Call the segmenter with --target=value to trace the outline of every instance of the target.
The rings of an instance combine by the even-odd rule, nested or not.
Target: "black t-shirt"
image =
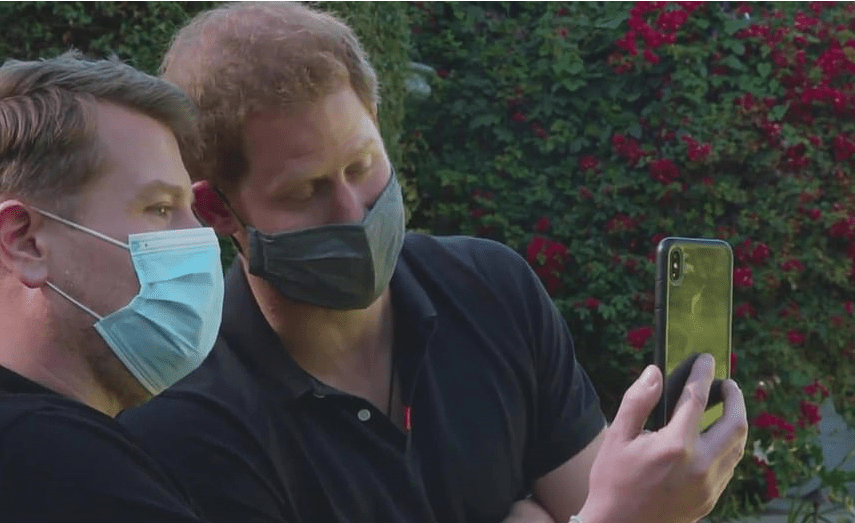
[[[605,422],[592,384],[575,359],[570,332],[536,277],[517,253],[495,242],[461,237],[439,238],[409,233],[391,284],[395,326],[394,365],[400,380],[407,421],[403,431],[369,402],[326,386],[307,374],[292,360],[260,312],[238,263],[229,270],[221,335],[211,355],[198,370],[146,405],[127,411],[118,418],[151,453],[177,474],[211,521],[334,523],[339,522],[495,522],[506,516],[511,504],[528,493],[533,481],[573,457],[604,428]]]
[[[199,519],[180,488],[165,470],[135,444],[126,430],[109,417],[83,404],[61,396],[7,369],[0,367],[0,521],[12,523],[84,522],[89,523],[142,522],[199,523]]]

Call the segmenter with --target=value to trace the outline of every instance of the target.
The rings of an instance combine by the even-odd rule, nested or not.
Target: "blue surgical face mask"
[[[388,286],[402,248],[405,234],[404,222],[405,218],[401,189],[393,169],[388,182],[371,208],[360,222],[327,225],[273,234],[265,234],[250,226],[246,227],[249,239],[248,265],[250,273],[266,280],[285,297],[325,308],[343,310],[366,308],[373,303]]]
[[[128,245],[49,212],[33,208],[41,214],[130,251],[131,258],[140,284],[140,291],[126,306],[106,316],[102,317],[51,283],[46,285],[98,320],[93,326],[119,359],[148,391],[156,395],[188,374],[202,363],[214,345],[220,325],[224,290],[219,244],[211,227],[162,231],[128,235]]]

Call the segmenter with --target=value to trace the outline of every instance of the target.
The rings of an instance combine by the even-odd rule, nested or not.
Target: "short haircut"
[[[177,33],[164,59],[161,70],[163,77],[185,90],[200,109],[200,139],[198,148],[184,151],[188,172],[193,180],[207,179],[223,190],[233,190],[249,168],[244,147],[244,132],[247,115],[264,109],[296,107],[313,103],[347,85],[351,87],[369,112],[374,115],[379,99],[376,74],[355,34],[344,22],[332,15],[300,3],[290,2],[236,2],[199,14]]]
[[[168,126],[180,141],[195,141],[195,105],[179,88],[161,79],[137,70],[115,58],[96,60],[84,58],[78,51],[69,51],[57,57],[33,61],[7,60],[0,69],[0,199],[14,197],[29,202],[53,204],[54,208],[66,204],[101,173],[103,162],[103,152],[98,139],[95,116],[96,102],[108,102],[148,116]],[[73,211],[73,204],[66,209]]]

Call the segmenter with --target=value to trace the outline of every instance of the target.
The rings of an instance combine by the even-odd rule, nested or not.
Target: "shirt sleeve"
[[[536,316],[532,319],[536,328],[534,332],[534,362],[537,379],[537,416],[535,438],[529,447],[527,464],[529,478],[536,479],[558,467],[584,449],[606,427],[606,421],[601,409],[599,399],[591,380],[576,358],[573,340],[566,323],[541,284],[537,279],[534,284],[539,306],[535,308]]]
[[[282,505],[275,482],[278,476],[261,450],[259,443],[242,422],[216,403],[178,391],[170,391],[152,400],[145,405],[122,413],[118,419],[139,440],[141,445],[175,474],[188,491],[207,521],[229,523],[235,522],[284,523],[289,519],[282,512]]]
[[[0,503],[4,520],[20,522],[127,522],[200,523],[199,518],[168,476],[140,449],[125,437],[120,427],[110,427],[108,421],[90,418],[79,413],[47,410],[24,415],[5,427],[0,436]]]
[[[504,254],[495,253],[489,258],[502,261],[503,270],[512,273],[504,275],[495,283],[505,290],[505,299],[520,311],[519,318],[527,323],[521,327],[526,331],[533,368],[534,405],[531,414],[535,417],[526,450],[525,475],[531,482],[561,465],[581,451],[602,431],[606,424],[597,393],[587,374],[576,358],[574,342],[567,324],[537,276],[525,260],[516,252],[504,246]]]

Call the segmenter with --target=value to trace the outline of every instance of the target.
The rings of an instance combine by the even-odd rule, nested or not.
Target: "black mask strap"
[[[213,190],[222,200],[243,228],[245,229],[246,225],[235,210],[230,203],[228,199],[225,195],[217,186],[211,185]],[[240,254],[244,254],[242,249],[239,243],[233,235],[229,237],[233,245]]]

